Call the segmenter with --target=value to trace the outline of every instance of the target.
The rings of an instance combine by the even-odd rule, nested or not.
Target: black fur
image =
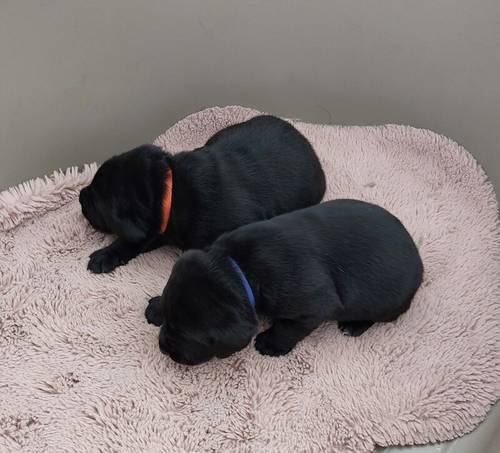
[[[184,249],[201,248],[211,243],[221,234],[246,224],[319,203],[325,192],[325,178],[319,161],[307,139],[288,123],[273,116],[259,116],[243,123],[231,126],[215,134],[201,149],[172,155],[153,145],[145,145],[109,159],[98,170],[91,184],[80,193],[80,200],[83,214],[96,229],[119,236],[113,244],[92,254],[88,266],[92,272],[110,272],[117,266],[125,263],[140,253],[168,244]],[[173,175],[172,210],[166,234],[160,236],[161,206],[164,193],[164,183],[169,167]]]
[[[356,200],[336,200],[241,227],[222,236],[208,249],[188,251],[178,259],[161,297],[152,299],[146,311],[148,322],[162,326],[159,339],[160,349],[179,363],[198,364],[215,357],[225,357],[245,347],[257,332],[258,326],[256,313],[250,305],[240,279],[227,258],[231,257],[239,264],[249,281],[256,299],[256,312],[271,319],[272,327],[256,336],[255,347],[260,353],[273,356],[284,355],[325,320],[337,320],[345,334],[360,335],[374,323],[392,321],[407,309],[422,280],[423,266],[415,243],[399,220],[381,207]]]

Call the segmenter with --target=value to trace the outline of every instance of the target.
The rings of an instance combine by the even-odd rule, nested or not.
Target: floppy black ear
[[[218,329],[212,329],[209,333],[209,337],[212,344],[215,349],[217,357],[221,358],[240,350],[247,346],[251,340],[258,332],[258,326],[256,320],[251,317],[243,316],[238,322]]]
[[[148,227],[144,221],[137,217],[133,218],[129,217],[121,217],[117,223],[116,233],[119,237],[124,239],[129,242],[141,242],[145,241],[148,235]]]

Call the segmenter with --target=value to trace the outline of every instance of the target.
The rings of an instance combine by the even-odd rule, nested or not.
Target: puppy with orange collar
[[[95,273],[109,272],[140,254],[163,245],[171,245],[184,249],[205,247],[223,233],[253,222],[262,220],[319,203],[325,192],[325,177],[319,161],[311,145],[305,137],[289,123],[276,117],[259,116],[219,131],[202,148],[173,155],[153,145],[145,145],[111,158],[100,167],[90,185],[80,192],[80,201],[83,214],[95,229],[118,236],[112,244],[93,253],[90,257],[88,269]]]

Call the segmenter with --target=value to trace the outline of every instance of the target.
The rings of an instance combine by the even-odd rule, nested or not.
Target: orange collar
[[[169,168],[165,181],[165,190],[162,202],[162,214],[160,230],[160,234],[164,234],[167,228],[170,216],[172,200],[173,181],[172,172]]]

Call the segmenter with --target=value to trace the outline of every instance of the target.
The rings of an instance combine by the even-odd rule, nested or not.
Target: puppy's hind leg
[[[375,323],[372,321],[355,321],[343,322],[339,321],[338,326],[344,335],[356,337],[362,334]]]

